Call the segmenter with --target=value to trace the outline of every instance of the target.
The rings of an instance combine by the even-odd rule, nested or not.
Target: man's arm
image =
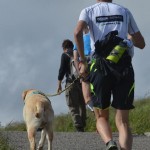
[[[74,64],[78,74],[79,76],[79,58],[77,50],[74,50],[73,52],[74,60]]]
[[[61,62],[59,70],[58,79],[58,84],[57,93],[60,93],[62,90],[62,85],[61,87],[62,81],[66,72],[65,71],[65,65],[66,67],[65,62],[65,56],[63,53],[61,57]]]
[[[83,36],[83,29],[87,26],[86,22],[82,21],[79,21],[77,24],[77,25],[74,32],[74,36],[75,42],[77,46],[78,51],[82,61],[83,60],[85,59],[84,53],[84,49]]]
[[[129,35],[129,39],[132,40],[133,43],[135,47],[142,49],[145,47],[145,41],[140,31],[138,32],[137,32],[131,35]]]
[[[127,11],[129,16],[129,20],[128,31],[130,37],[128,38],[131,39],[135,47],[142,49],[145,47],[145,42],[143,37],[139,29],[138,28],[138,27],[132,14],[128,9]]]
[[[77,46],[78,52],[80,56],[80,61],[82,65],[81,64],[80,75],[84,77],[85,76],[87,75],[87,70],[86,72],[87,68],[87,64],[86,59],[84,54],[84,50],[83,35],[83,29],[87,26],[86,22],[80,20],[78,23],[76,28],[75,29],[74,34],[74,38]]]

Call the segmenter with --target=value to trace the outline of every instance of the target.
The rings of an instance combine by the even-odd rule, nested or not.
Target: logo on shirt
[[[98,23],[111,22],[117,22],[115,21],[119,22],[123,22],[123,16],[121,15],[114,15],[110,16],[100,16],[96,17],[96,22]]]

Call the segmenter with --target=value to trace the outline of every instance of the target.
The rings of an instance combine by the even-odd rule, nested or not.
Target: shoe
[[[93,107],[93,103],[90,99],[90,101],[88,101],[86,105],[89,110],[90,108],[90,111],[94,112]]]
[[[109,141],[106,147],[106,150],[118,150],[116,142],[115,142],[111,140],[112,141]]]
[[[84,132],[84,128],[82,127],[76,127],[76,132]]]

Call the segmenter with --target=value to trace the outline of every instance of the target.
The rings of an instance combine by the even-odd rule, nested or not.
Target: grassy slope
[[[131,110],[130,117],[130,123],[132,130],[133,133],[143,134],[145,132],[150,132],[150,98],[146,98],[148,99],[144,99],[136,101],[135,100],[134,106],[135,104],[135,109]],[[70,114],[60,114],[62,115],[55,116],[55,119],[54,130],[58,132],[70,132],[74,131],[74,129],[72,121]],[[87,112],[87,125],[85,131],[90,132],[96,131],[95,122],[95,117],[93,113],[88,111]],[[5,130],[24,131],[26,130],[25,125],[23,122],[19,123],[20,122],[16,122],[10,124],[5,127]],[[115,114],[114,109],[111,108],[110,111],[110,123],[112,127],[112,131],[115,132],[117,131],[114,121],[114,116]]]
[[[150,98],[141,100],[135,102],[135,108],[136,109],[132,110],[130,118],[131,126],[133,130],[133,132],[138,133],[150,132]]]
[[[134,102],[135,109],[131,110],[130,117],[130,123],[132,130],[133,133],[143,134],[145,132],[150,132],[150,98],[145,99],[139,100]],[[61,114],[63,115],[56,116],[55,123],[55,130],[58,131],[74,131],[73,124],[71,118],[69,114]],[[91,131],[96,131],[95,122],[95,118],[93,113],[88,111],[87,112],[87,122],[86,131],[90,132]],[[113,132],[115,132],[117,131],[114,120],[115,113],[114,109],[111,108],[110,111],[110,123],[112,127]]]

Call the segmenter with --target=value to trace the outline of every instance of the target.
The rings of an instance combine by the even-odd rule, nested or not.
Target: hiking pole
[[[51,97],[59,95],[65,91],[69,88],[74,84],[76,80],[80,79],[80,76],[78,76],[72,83],[63,90],[61,92],[53,94],[46,94],[47,97]]]

